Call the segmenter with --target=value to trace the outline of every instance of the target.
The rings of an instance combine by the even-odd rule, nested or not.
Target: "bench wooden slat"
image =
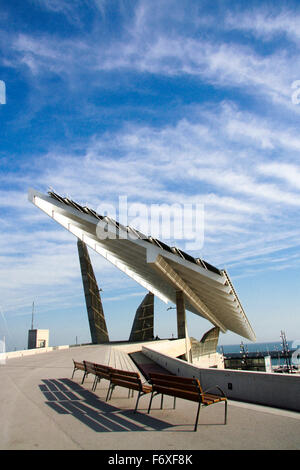
[[[121,369],[116,369],[114,368],[110,371],[114,374],[122,375],[125,376],[129,377],[140,378],[140,374],[138,372],[134,371],[129,371]]]
[[[129,389],[139,391],[140,389],[140,384],[135,382],[122,380],[115,377],[112,379],[112,382],[115,386],[119,386],[124,387]]]
[[[85,368],[87,374],[94,374],[95,372],[95,368],[94,363],[87,361],[83,361]]]
[[[194,377],[185,377],[160,373],[150,373],[151,377],[151,379],[155,379],[155,381],[160,379],[165,381],[178,383],[187,384],[193,383],[193,381],[197,380],[199,380]]]
[[[71,378],[73,379],[75,371],[77,370],[81,370],[85,372],[85,368],[83,362],[75,361],[73,358],[73,364],[74,366],[72,376]]]
[[[74,364],[74,367],[77,369],[81,370],[85,370],[84,368],[84,364],[80,362],[76,361],[73,360]]]
[[[197,386],[195,388],[195,383],[183,384],[185,383],[177,383],[173,382],[169,384],[169,383],[163,380],[159,379],[151,383],[155,383],[155,387],[162,387],[166,386],[171,389],[177,390],[181,390],[185,392],[189,392],[193,393],[197,392],[198,397],[200,392],[201,394],[201,389],[198,389]]]
[[[166,386],[156,385],[155,383],[155,386],[152,385],[154,391],[158,394],[167,395],[172,396],[178,398],[187,399],[191,401],[199,402],[199,393],[190,391],[185,391],[181,389],[174,388],[170,388]]]

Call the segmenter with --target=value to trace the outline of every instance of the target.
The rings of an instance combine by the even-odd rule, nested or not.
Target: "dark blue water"
[[[252,352],[269,353],[273,352],[278,352],[278,353],[282,352],[282,344],[279,340],[278,342],[254,343],[243,343],[245,351]],[[219,345],[217,348],[217,352],[226,354],[235,353],[239,353],[241,350],[240,344],[236,344],[234,345]],[[285,362],[284,358],[273,357],[271,361],[272,366],[285,365]],[[289,350],[292,351],[292,346],[294,342],[292,341],[287,341]]]
[[[247,349],[249,353],[250,352],[261,352],[282,351],[282,344],[279,340],[278,342],[254,343],[243,343],[246,350]],[[223,349],[225,354],[232,353],[239,353],[240,351],[240,344],[237,344],[233,345],[219,345],[217,349],[218,352],[222,352],[222,347]],[[291,351],[293,341],[288,341],[288,346]]]

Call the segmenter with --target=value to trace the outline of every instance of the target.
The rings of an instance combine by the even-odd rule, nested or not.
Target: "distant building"
[[[49,330],[34,329],[30,329],[28,332],[28,349],[43,348],[48,347],[49,345]]]

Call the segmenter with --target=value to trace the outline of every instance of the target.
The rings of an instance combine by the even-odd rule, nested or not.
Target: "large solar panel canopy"
[[[182,291],[185,299],[185,305],[187,310],[208,320],[224,333],[229,330],[250,340],[255,342],[255,335],[241,304],[226,270],[220,270],[203,260],[187,254],[175,247],[171,247],[152,237],[146,236],[131,227],[124,227],[113,219],[97,214],[94,210],[59,195],[52,191],[45,195],[30,188],[27,199],[92,249],[101,255],[126,274],[166,303],[171,302],[176,304],[176,291]],[[107,237],[99,236],[99,224],[105,227]]]

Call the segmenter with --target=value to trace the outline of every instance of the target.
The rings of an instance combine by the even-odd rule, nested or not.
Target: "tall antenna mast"
[[[33,330],[33,326],[34,312],[34,303],[33,301],[32,308],[32,317],[31,330]]]
[[[289,353],[288,341],[287,343],[285,332],[281,331],[282,345],[282,352],[284,357],[285,363],[287,367],[287,371],[290,372],[292,368],[291,366],[290,351]]]

